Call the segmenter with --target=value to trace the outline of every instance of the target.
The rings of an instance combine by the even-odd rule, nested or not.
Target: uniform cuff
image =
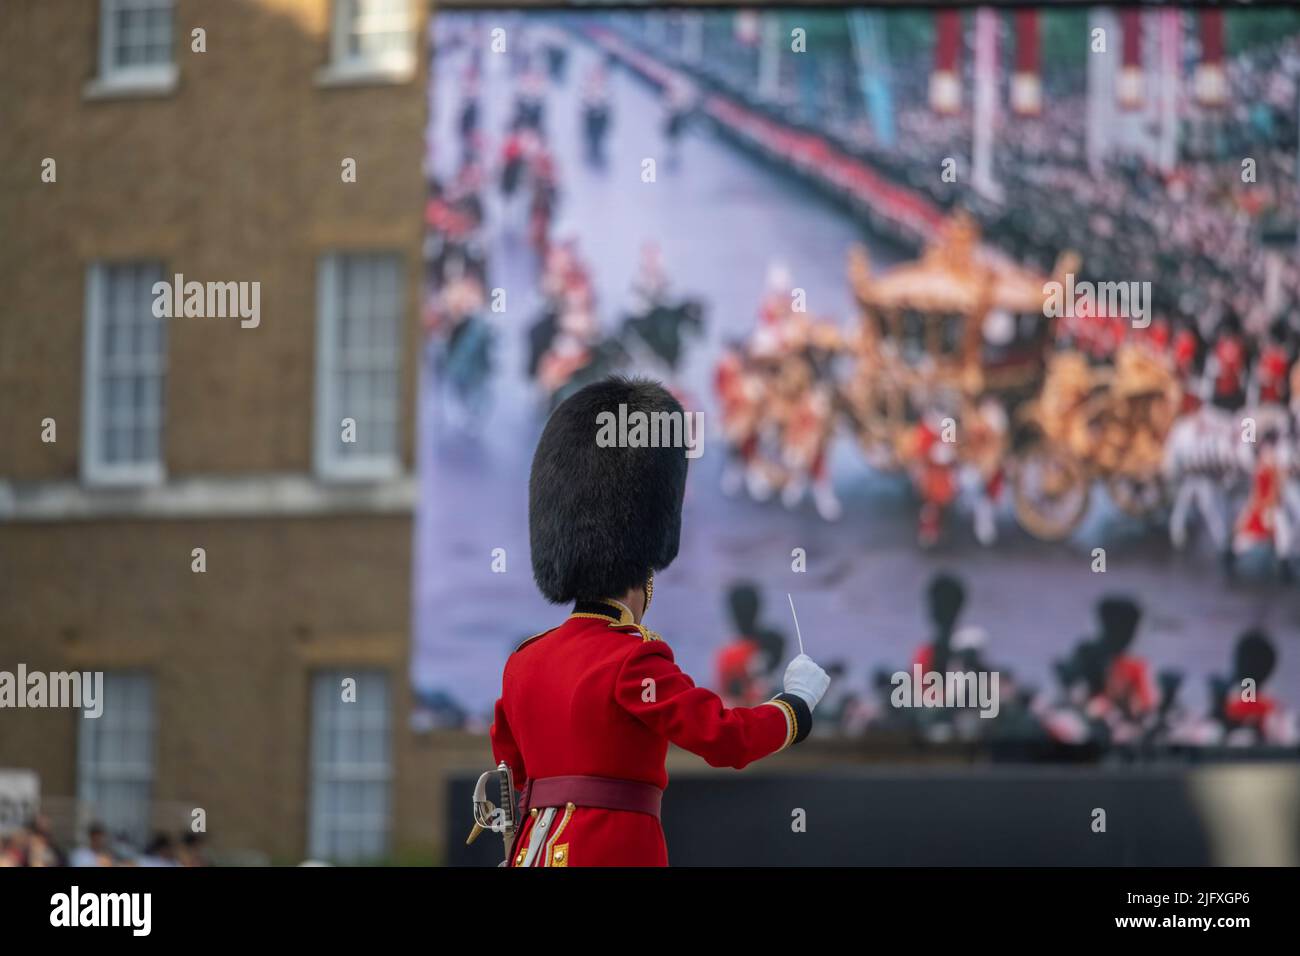
[[[786,746],[798,743],[805,739],[810,733],[812,724],[812,712],[804,698],[794,694],[782,693],[774,697],[772,702],[783,708],[787,713],[787,717],[791,724],[791,733]]]

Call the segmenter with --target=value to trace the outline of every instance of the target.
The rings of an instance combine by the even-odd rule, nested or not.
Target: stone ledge
[[[416,498],[415,477],[404,475],[382,481],[326,482],[304,474],[267,474],[246,476],[203,476],[168,480],[165,484],[133,488],[91,487],[75,482],[0,482],[0,522],[44,522],[90,520],[108,518],[185,519],[304,516],[349,514],[412,515]]]

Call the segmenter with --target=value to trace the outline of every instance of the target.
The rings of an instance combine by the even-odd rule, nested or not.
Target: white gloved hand
[[[799,696],[808,704],[810,711],[814,709],[825,693],[831,680],[826,672],[805,654],[799,654],[789,663],[784,676],[784,692]]]

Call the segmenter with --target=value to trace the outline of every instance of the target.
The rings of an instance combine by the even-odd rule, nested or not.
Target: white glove
[[[814,709],[825,693],[831,680],[826,672],[805,654],[799,654],[789,663],[784,676],[784,692],[799,696],[808,704],[810,711]]]

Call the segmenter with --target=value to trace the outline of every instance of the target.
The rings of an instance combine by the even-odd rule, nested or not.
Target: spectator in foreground
[[[179,865],[190,867],[210,866],[211,863],[207,857],[205,849],[206,838],[205,834],[189,831],[182,838],[177,858]]]
[[[109,833],[102,823],[94,822],[90,826],[87,833],[87,845],[80,847],[73,851],[70,861],[70,865],[76,867],[112,867],[114,863],[109,847]]]
[[[37,813],[27,825],[29,847],[33,845],[33,838],[40,849],[39,852],[50,861],[40,865],[59,866],[67,866],[67,857],[54,837],[49,817],[43,813]],[[38,864],[27,863],[26,865],[38,865]]]
[[[18,837],[13,834],[0,834],[0,867],[18,867],[23,865],[23,855]]]
[[[143,867],[168,867],[177,866],[175,847],[171,837],[164,833],[159,832],[153,836],[142,855],[136,860],[136,865]]]
[[[30,867],[56,867],[62,865],[62,861],[53,846],[47,834],[38,821],[34,820],[27,825],[26,831],[27,841],[25,866]]]

